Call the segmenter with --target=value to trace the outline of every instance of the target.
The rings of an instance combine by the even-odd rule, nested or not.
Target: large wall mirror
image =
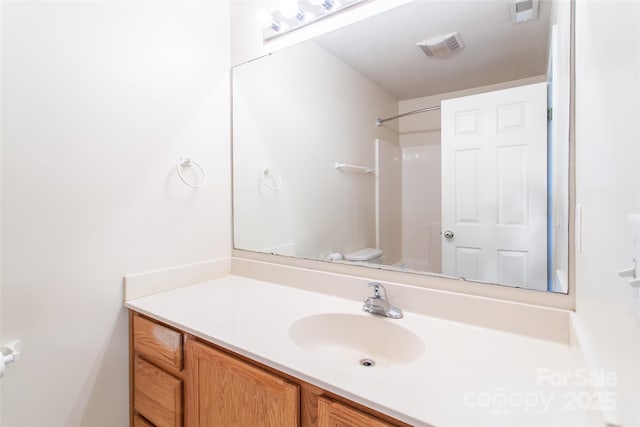
[[[543,291],[567,293],[569,261],[569,169],[571,5],[569,1],[447,0],[416,0],[340,29],[233,68],[233,151],[234,245],[236,249],[403,271],[415,274],[431,274]]]

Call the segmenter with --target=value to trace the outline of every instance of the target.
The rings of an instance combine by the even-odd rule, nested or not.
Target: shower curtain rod
[[[430,107],[412,111],[391,117],[382,119],[383,118],[378,118],[376,121],[376,126],[380,126],[385,122],[403,117],[410,115],[431,111],[439,110],[442,108],[439,106],[433,106],[435,107]]]

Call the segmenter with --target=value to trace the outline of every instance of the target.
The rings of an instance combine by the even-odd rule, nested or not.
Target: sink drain
[[[361,359],[359,363],[362,366],[367,367],[371,367],[375,366],[375,361],[371,359],[365,358],[363,359]]]

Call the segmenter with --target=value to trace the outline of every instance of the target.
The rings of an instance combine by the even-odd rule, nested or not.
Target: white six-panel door
[[[542,290],[547,290],[547,251],[546,198],[547,184],[546,83],[535,84],[442,101],[442,262],[443,274],[474,280]]]

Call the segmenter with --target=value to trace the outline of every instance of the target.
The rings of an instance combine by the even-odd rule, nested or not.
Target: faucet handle
[[[386,298],[386,290],[383,285],[377,282],[371,282],[366,285],[373,289],[373,298],[377,298],[382,299]]]

